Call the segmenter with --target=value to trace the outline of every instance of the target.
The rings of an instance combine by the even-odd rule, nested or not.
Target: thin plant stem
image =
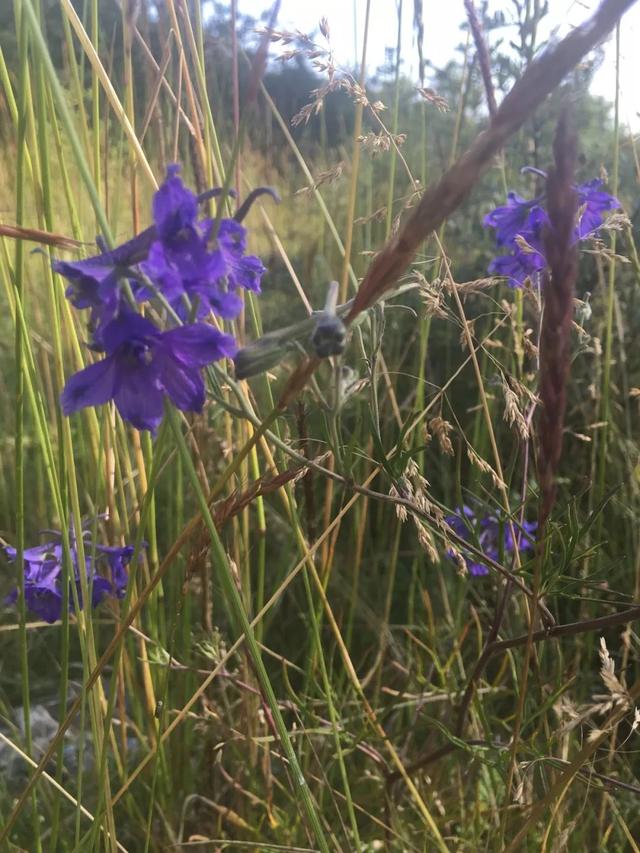
[[[269,709],[291,772],[292,781],[317,843],[322,851],[328,851],[329,847],[316,810],[311,794],[300,769],[297,757],[280,711],[278,703],[268,676],[252,629],[230,569],[226,553],[210,513],[206,497],[203,492],[190,456],[175,413],[170,408],[167,414],[183,463],[191,481],[206,526],[210,536],[221,583],[235,623],[244,636],[255,671]]]
[[[364,105],[360,99],[356,105],[353,136],[353,146],[351,162],[351,179],[346,214],[346,231],[343,266],[340,282],[339,301],[342,302],[346,301],[349,276],[355,214],[357,198],[361,144],[359,138],[362,132],[362,121]],[[366,62],[369,28],[371,0],[366,0],[366,6],[359,80],[359,85],[364,91],[366,82]]]

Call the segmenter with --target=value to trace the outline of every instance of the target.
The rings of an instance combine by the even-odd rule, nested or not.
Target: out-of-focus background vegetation
[[[313,472],[242,507],[220,530],[249,616],[277,596],[255,631],[329,850],[502,850],[611,708],[622,707],[637,673],[638,638],[634,624],[539,644],[522,703],[523,649],[497,655],[483,673],[463,732],[454,734],[455,714],[503,593],[502,578],[462,575],[428,522],[402,521],[392,503],[375,498],[399,487],[449,513],[469,503],[481,514],[504,513],[496,487],[496,449],[514,518],[536,519],[535,426],[526,440],[505,418],[506,387],[525,416],[536,398],[539,303],[534,287],[518,293],[486,275],[495,248],[482,218],[513,190],[531,199],[544,188],[539,176],[521,167],[549,168],[558,116],[570,108],[579,143],[578,181],[604,177],[626,214],[581,251],[564,451],[541,581],[546,604],[560,624],[609,615],[636,601],[640,592],[639,301],[640,170],[636,138],[616,120],[615,98],[594,97],[588,87],[603,53],[597,50],[583,61],[513,138],[469,198],[439,232],[441,246],[429,239],[402,283],[414,286],[375,310],[351,337],[343,359],[350,393],[336,405],[338,373],[327,364],[273,428],[281,445],[268,436],[231,476],[227,467],[255,429],[214,400],[190,424],[189,445],[203,488],[232,501],[254,481],[296,468],[285,448],[322,460],[342,481]],[[235,43],[229,7],[188,2],[32,1],[53,66],[45,65],[18,0],[0,6],[0,224],[38,228],[81,241],[91,255],[100,226],[55,94],[52,71],[60,85],[100,203],[118,243],[149,224],[153,186],[131,140],[136,139],[158,183],[168,163],[181,162],[186,183],[202,192],[230,169],[241,198],[259,184],[276,187],[283,201],[256,204],[247,221],[250,245],[268,267],[261,294],[232,329],[242,342],[302,318],[323,305],[329,280],[341,278],[347,234],[354,277],[360,277],[425,186],[441,175],[489,121],[477,52],[464,26],[457,49],[443,68],[424,62],[422,79],[404,76],[402,55],[390,46],[386,63],[365,81],[366,103],[357,104],[359,70],[333,65],[329,22],[307,37],[280,32],[254,101],[255,60],[265,22],[237,14]],[[304,816],[253,669],[242,649],[226,656],[236,636],[206,537],[200,530],[188,540],[128,631],[121,655],[105,663],[96,704],[87,699],[9,833],[16,850],[108,849],[161,850],[200,840],[203,849],[320,850]],[[26,543],[37,543],[42,529],[60,529],[76,489],[82,515],[95,520],[111,545],[134,540],[154,458],[152,445],[105,408],[73,419],[69,445],[57,403],[62,378],[86,361],[86,330],[64,300],[64,282],[50,274],[49,258],[78,256],[58,248],[20,254],[13,239],[0,236],[0,537],[13,545],[16,526],[16,454],[22,461]],[[12,812],[30,771],[25,753],[38,761],[74,697],[84,696],[93,653],[102,653],[124,613],[114,601],[93,613],[89,640],[73,619],[51,626],[29,621],[19,629],[15,606],[4,606],[0,628],[0,825]],[[638,850],[638,736],[631,712],[529,829],[531,849]],[[133,599],[142,592],[198,507],[182,461],[171,446],[162,446],[152,512],[141,535],[150,544]],[[536,35],[547,5],[524,0],[490,16],[478,10],[491,44],[491,70],[498,103],[543,48]],[[16,280],[23,280],[27,341],[24,437],[15,447]],[[266,418],[299,357],[295,351],[266,376],[251,380],[246,393],[259,418]],[[527,634],[527,605],[517,592],[508,601],[499,637]],[[390,785],[390,774],[446,744],[452,752]],[[604,635],[619,682],[600,678],[599,635]],[[483,380],[479,386],[462,333],[469,323]],[[1,595],[16,585],[16,568],[2,561]],[[433,11],[414,3],[416,40]],[[464,303],[464,318],[455,310],[447,264]],[[509,746],[517,720],[520,745],[512,767]],[[520,575],[530,585],[533,570],[527,554]],[[389,4],[389,42],[398,22]],[[350,187],[356,186],[354,217],[349,210]],[[304,569],[281,589],[301,561]],[[243,137],[234,163],[238,125]]]

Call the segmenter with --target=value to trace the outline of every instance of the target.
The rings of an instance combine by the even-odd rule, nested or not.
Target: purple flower
[[[446,521],[457,536],[467,541],[496,563],[500,558],[501,527],[502,532],[503,554],[512,554],[517,547],[511,534],[511,525],[505,521],[501,522],[499,518],[493,515],[479,517],[467,504],[457,510],[457,514],[446,517]],[[521,528],[513,523],[520,552],[531,550],[534,545],[533,536],[538,525],[534,522],[524,522]],[[489,574],[489,569],[472,554],[463,548],[462,552],[470,574],[474,576],[483,576]],[[450,550],[446,553],[451,557],[454,553]]]
[[[578,214],[578,220],[576,228],[576,240],[580,240],[596,234],[604,219],[604,212],[621,208],[620,202],[613,196],[599,189],[604,183],[602,179],[594,179],[590,181],[577,186],[578,202],[579,207]]]
[[[108,563],[110,569],[113,592],[117,598],[123,598],[125,594],[128,581],[128,574],[126,568],[132,557],[134,552],[134,546],[114,547],[97,545],[96,548],[99,553],[104,554]]]
[[[52,541],[45,544],[24,550],[23,563],[25,600],[28,609],[43,620],[51,624],[61,618],[63,599],[63,549],[60,541]],[[126,565],[130,562],[134,550],[132,546],[118,547],[97,546],[96,562],[90,558],[91,544],[85,541],[85,573],[91,589],[92,607],[96,607],[106,596],[123,597],[127,583]],[[73,541],[70,546],[71,564],[70,576],[77,590],[80,607],[83,608],[78,554],[76,545]],[[110,577],[98,573],[96,565],[102,554],[105,555]],[[18,552],[7,545],[4,550],[9,560],[14,562]],[[7,596],[6,603],[15,603],[19,594],[17,587]],[[73,598],[69,589],[68,598],[70,612],[74,609]]]
[[[227,219],[221,222],[217,237],[219,248],[226,270],[226,274],[230,287],[234,289],[241,287],[260,294],[260,286],[261,278],[266,270],[260,259],[255,256],[243,256],[246,249],[246,229],[236,221]]]
[[[124,312],[105,326],[102,335],[106,358],[83,369],[69,379],[61,395],[62,410],[66,416],[88,406],[97,406],[113,400],[122,417],[138,429],[155,431],[162,418],[165,394],[181,411],[202,411],[205,398],[205,389],[200,369],[213,361],[225,357],[233,357],[236,350],[233,338],[203,323],[182,326],[165,332],[159,331],[149,320],[131,312]]]
[[[213,236],[214,221],[209,219],[197,222],[197,199],[183,184],[178,175],[179,167],[169,166],[165,182],[154,196],[153,211],[157,240],[151,245],[146,262],[141,265],[142,271],[155,283],[166,298],[183,319],[189,315],[188,301],[197,304],[197,317],[202,318],[212,311],[222,317],[230,319],[238,315],[243,302],[235,291],[240,287],[260,293],[260,281],[265,269],[258,257],[244,255],[246,248],[246,230],[237,220],[221,219],[215,240]]]
[[[28,609],[48,623],[54,622],[60,618],[62,603],[62,594],[60,588],[59,578],[62,571],[62,550],[59,544],[53,543],[24,550],[24,581],[25,599]],[[12,547],[5,547],[6,555],[10,561],[15,561],[17,553]],[[17,600],[18,592],[17,587],[6,599],[7,603],[12,603]]]
[[[488,271],[493,274],[506,277],[511,287],[522,287],[527,279],[534,279],[547,267],[543,249],[543,232],[548,223],[548,216],[541,204],[543,196],[529,202],[513,192],[509,192],[506,205],[500,206],[486,215],[483,221],[484,226],[495,228],[496,246],[510,250],[509,254],[501,255],[491,261]],[[596,234],[604,219],[604,212],[621,207],[616,198],[600,190],[603,183],[599,178],[575,187],[579,205],[575,233],[575,242]],[[535,170],[544,178],[545,173]]]
[[[129,278],[131,274],[125,262],[139,255],[139,246],[129,257],[126,252],[121,252],[121,258],[125,264],[121,265],[115,252],[108,252],[79,261],[54,261],[52,265],[54,270],[70,282],[65,295],[76,309],[91,309],[89,327],[92,334],[92,348],[102,349],[101,335],[103,327],[115,317],[123,303],[119,280],[124,277],[128,278],[135,294],[140,288],[133,279]],[[120,247],[119,252],[134,242],[130,240],[130,244]]]
[[[180,240],[184,232],[189,232],[195,227],[198,213],[197,198],[183,183],[179,176],[180,168],[178,164],[168,165],[165,181],[155,194],[152,203],[152,211],[158,239],[163,243],[169,245]]]
[[[517,540],[519,540],[519,549],[520,551],[533,549],[537,527],[537,522],[531,522],[523,521],[522,525],[513,524],[513,528]],[[516,547],[512,533],[512,525],[506,524],[504,533],[505,537],[505,552],[512,554]]]
[[[200,319],[212,311],[224,318],[237,317],[243,302],[234,291],[240,286],[259,292],[260,280],[265,269],[258,257],[243,256],[246,249],[246,231],[236,220],[221,219],[217,247],[212,245],[213,221],[206,219],[198,221],[198,204],[221,193],[218,187],[197,196],[184,185],[179,175],[180,165],[173,164],[168,167],[165,180],[154,196],[152,205],[154,224],[132,239],[112,250],[104,250],[98,255],[77,261],[53,261],[53,269],[70,282],[65,295],[77,309],[91,309],[90,322],[93,349],[103,349],[102,330],[122,309],[127,310],[121,290],[121,281],[127,279],[137,302],[152,299],[154,289],[141,283],[140,271],[146,275],[185,320],[189,313],[185,298],[197,303],[197,314]],[[244,217],[255,199],[266,192],[278,200],[277,194],[268,188],[259,188],[249,196],[237,215]]]
[[[495,229],[496,244],[500,247],[513,245],[516,235],[521,234],[527,229],[531,212],[537,206],[537,202],[527,201],[514,192],[509,192],[507,196],[507,205],[499,206],[485,216],[483,222],[486,227],[491,227]]]
[[[183,320],[189,315],[189,309],[185,296],[192,303],[197,303],[197,317],[202,318],[212,311],[227,320],[237,316],[242,306],[241,298],[227,289],[225,279],[227,268],[220,252],[209,252],[207,245],[207,229],[203,232],[195,228],[184,231],[181,239],[165,243],[157,240],[151,247],[147,261],[141,265],[141,269],[158,288]]]
[[[528,278],[532,279],[547,266],[542,247],[542,232],[548,221],[547,213],[535,202],[527,203],[514,193],[509,193],[511,204],[501,208],[497,208],[485,217],[484,224],[496,228],[496,241],[498,246],[510,247],[510,254],[498,256],[489,264],[489,273],[506,277],[511,287],[522,287]]]
[[[546,261],[542,253],[526,251],[516,248],[512,254],[499,256],[493,259],[488,268],[491,274],[507,278],[510,287],[522,287],[527,279],[531,279],[546,266]]]
[[[199,320],[212,312],[225,319],[235,318],[243,306],[238,290],[242,288],[258,293],[265,268],[258,257],[246,255],[247,232],[240,223],[258,197],[267,194],[279,202],[278,193],[267,187],[256,188],[245,200],[233,219],[198,219],[198,204],[223,192],[215,188],[197,196],[181,182],[179,165],[169,165],[165,180],[153,197],[152,207],[154,224],[131,240],[109,251],[99,239],[101,254],[79,261],[54,261],[54,269],[70,281],[66,294],[76,308],[90,310],[91,348],[105,353],[105,358],[70,377],[61,395],[62,411],[68,415],[84,407],[114,401],[122,417],[139,429],[155,431],[163,416],[165,395],[181,410],[201,412],[206,394],[201,369],[216,359],[235,356],[236,348],[233,338],[208,325],[197,323],[163,332],[137,313],[135,304],[161,295],[184,322],[194,313]]]

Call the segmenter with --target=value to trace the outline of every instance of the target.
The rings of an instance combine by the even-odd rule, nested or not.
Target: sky
[[[323,15],[328,19],[334,53],[338,62],[353,65],[356,49],[360,58],[367,0],[282,0],[277,29],[298,29],[304,32],[312,32]],[[622,123],[640,133],[640,2],[624,15],[621,30],[620,93],[620,117]],[[436,66],[444,66],[464,37],[459,28],[464,19],[463,0],[423,0],[423,15],[425,27],[424,56]],[[385,62],[385,47],[396,47],[398,26],[397,5],[393,0],[371,0],[367,63],[370,72]],[[549,0],[550,11],[547,17],[543,36],[555,31],[560,38],[572,27],[586,19],[597,6],[597,0]],[[402,53],[405,73],[417,79],[417,52],[412,24],[413,0],[403,0],[402,21]],[[611,36],[605,44],[605,61],[594,77],[592,91],[613,101],[615,92],[615,37]],[[267,0],[238,0],[238,12],[258,17],[270,4]],[[504,10],[509,21],[512,3],[507,0],[490,0],[489,11]],[[502,35],[506,42],[515,33],[515,28],[507,27]]]

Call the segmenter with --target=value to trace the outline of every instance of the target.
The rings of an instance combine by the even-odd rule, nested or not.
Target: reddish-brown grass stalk
[[[489,53],[483,34],[481,25],[477,15],[473,0],[464,0],[464,4],[469,24],[473,37],[476,49],[488,106],[489,114],[493,118],[497,110],[495,94],[491,77],[491,71]]]
[[[394,285],[412,261],[421,243],[445,221],[461,204],[511,135],[516,132],[580,60],[608,34],[625,11],[633,4],[635,0],[604,0],[592,17],[532,62],[502,102],[486,131],[479,134],[470,147],[444,175],[439,182],[427,190],[395,236],[382,249],[369,268],[356,295],[351,311],[345,322],[349,323],[361,312],[379,300],[384,292]]]
[[[566,114],[560,118],[554,142],[554,166],[550,169],[547,180],[547,205],[549,225],[544,236],[544,247],[548,265],[543,278],[543,307],[540,343],[540,389],[541,407],[539,417],[538,456],[538,475],[540,487],[539,533],[541,537],[555,499],[557,469],[561,458],[567,382],[569,376],[574,287],[577,275],[578,253],[574,235],[577,209],[577,197],[574,187],[574,166],[576,155],[576,139]]]
[[[548,49],[530,65],[502,102],[488,128],[477,136],[469,148],[445,173],[439,181],[425,192],[396,235],[389,240],[377,255],[363,278],[345,322],[347,326],[363,311],[375,304],[403,275],[423,241],[432,233],[460,206],[511,135],[516,132],[582,58],[609,33],[626,10],[634,4],[635,0],[603,0],[595,14],[556,45]],[[313,356],[304,361],[293,374],[283,391],[271,417],[286,409],[304,387],[320,363],[320,359]]]

